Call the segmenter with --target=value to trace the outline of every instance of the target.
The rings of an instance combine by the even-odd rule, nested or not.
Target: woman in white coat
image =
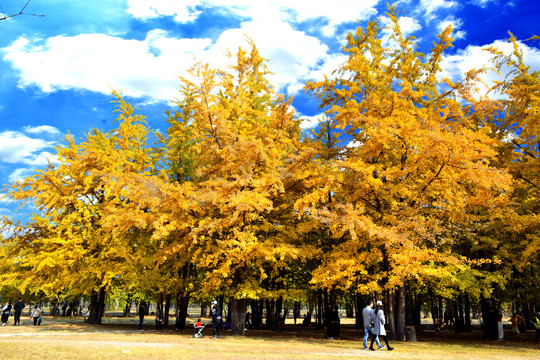
[[[373,329],[373,334],[375,335],[372,339],[370,346],[370,350],[374,350],[373,345],[374,340],[380,336],[383,337],[386,344],[386,348],[390,351],[394,349],[389,345],[386,334],[385,327],[386,322],[383,309],[383,305],[381,301],[377,301],[377,305],[375,313],[376,313]],[[384,346],[380,346],[379,349],[384,349]]]

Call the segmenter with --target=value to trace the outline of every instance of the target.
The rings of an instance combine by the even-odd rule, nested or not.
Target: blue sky
[[[419,51],[428,51],[439,32],[450,23],[454,29],[454,47],[446,55],[443,75],[457,80],[465,70],[484,65],[489,57],[481,48],[494,44],[506,49],[503,41],[511,30],[521,41],[539,33],[540,2],[535,0],[402,0],[396,1],[360,0],[280,0],[264,1],[242,0],[107,0],[85,1],[61,0],[31,0],[24,13],[44,16],[19,15],[0,22],[0,183],[5,184],[20,179],[45,166],[48,160],[55,162],[53,145],[61,142],[68,132],[80,138],[92,128],[111,129],[114,118],[111,89],[119,90],[147,119],[152,128],[166,130],[164,110],[170,107],[169,101],[177,96],[179,85],[178,76],[184,76],[191,65],[200,60],[220,67],[227,66],[226,49],[234,53],[240,46],[246,46],[246,35],[253,39],[275,75],[271,79],[278,91],[294,98],[293,106],[304,119],[303,127],[314,127],[319,117],[316,101],[302,92],[305,81],[321,79],[344,60],[340,50],[347,33],[374,17],[381,17],[385,23],[386,3],[396,4],[403,13],[401,22],[403,31],[416,37]],[[540,70],[540,43],[524,42],[523,47],[526,60],[533,69]],[[28,0],[1,0],[0,16],[18,13]],[[12,215],[13,207],[5,197],[0,197],[0,215]]]

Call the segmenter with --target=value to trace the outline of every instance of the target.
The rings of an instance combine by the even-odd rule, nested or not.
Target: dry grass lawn
[[[534,337],[533,333],[517,336],[507,333],[507,340],[503,342],[493,342],[482,339],[479,333],[455,335],[451,332],[437,334],[428,332],[418,333],[419,343],[393,343],[395,351],[361,351],[362,332],[347,325],[343,326],[343,339],[334,341],[324,340],[324,331],[289,326],[290,331],[281,332],[265,331],[247,331],[245,337],[231,337],[224,331],[222,339],[211,339],[212,330],[209,326],[203,331],[207,336],[201,339],[193,339],[191,329],[181,332],[166,330],[158,332],[152,329],[151,319],[145,323],[145,331],[135,331],[136,318],[106,318],[105,325],[97,326],[83,324],[81,319],[61,318],[45,318],[43,326],[33,327],[28,319],[23,319],[23,326],[18,327],[8,326],[0,328],[0,359],[138,359],[296,359],[347,359],[366,358],[399,359],[540,359],[540,346],[533,343]]]

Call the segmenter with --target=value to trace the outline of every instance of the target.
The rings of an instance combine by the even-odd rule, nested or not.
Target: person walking
[[[377,301],[376,315],[375,317],[373,331],[377,338],[379,336],[383,337],[384,341],[385,341],[387,350],[390,351],[394,349],[390,346],[387,339],[385,327],[386,322],[384,313],[383,309],[383,305],[381,301]],[[370,346],[370,350],[375,350],[373,347],[374,338],[373,337]],[[379,346],[379,349],[384,349],[384,346]]]
[[[144,317],[146,313],[146,303],[145,301],[141,301],[139,304],[138,312],[139,318],[138,330],[142,330],[142,326],[144,321]]]
[[[362,312],[364,327],[363,350],[367,350],[368,349],[367,345],[367,341],[370,335],[374,337],[379,348],[382,347],[377,336],[373,334],[373,325],[375,318],[375,312],[373,308],[374,302],[371,300],[367,306],[362,310]]]
[[[2,314],[1,318],[2,326],[5,326],[8,321],[10,313],[12,308],[11,301],[8,300],[5,305],[2,309]]]
[[[20,319],[22,312],[25,307],[25,305],[21,297],[18,300],[13,307],[14,309],[14,326],[20,325]]]
[[[218,301],[213,300],[211,304],[212,304],[211,312],[212,316],[213,332],[213,338],[220,338],[220,331],[222,320],[221,310],[217,302]]]
[[[33,325],[36,326],[40,324],[39,321],[40,316],[41,318],[42,312],[40,308],[39,307],[37,303],[31,313],[31,317],[33,320]]]
[[[156,326],[156,330],[162,330],[163,328],[163,313],[161,307],[163,305],[159,304],[158,305],[156,309],[155,316]]]
[[[520,314],[519,312],[516,312],[513,317],[509,320],[511,322],[512,326],[512,332],[516,334],[520,334],[519,328],[519,324],[523,319]]]

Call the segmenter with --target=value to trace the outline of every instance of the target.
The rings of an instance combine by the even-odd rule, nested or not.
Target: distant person
[[[251,316],[251,314],[249,310],[246,310],[245,319],[245,329],[252,329]]]
[[[302,325],[307,327],[308,326],[311,324],[311,313],[308,311],[304,317]]]
[[[1,318],[2,326],[5,326],[8,321],[10,314],[12,308],[11,301],[8,300],[5,305],[2,309],[2,314]]]
[[[33,320],[33,325],[36,326],[41,324],[41,322],[39,321],[42,315],[42,312],[37,303],[31,313],[31,317]]]
[[[497,315],[497,341],[503,341],[504,339],[504,329],[502,319],[502,314],[499,312]]]
[[[383,310],[383,305],[381,301],[377,301],[376,315],[375,317],[373,331],[377,338],[380,336],[385,340],[387,350],[390,351],[394,349],[389,345],[386,334],[385,327],[386,322]],[[374,339],[373,337],[370,346],[370,350],[374,350],[373,345]],[[379,349],[384,349],[384,346],[379,346]]]
[[[220,332],[222,321],[222,317],[221,310],[217,302],[218,301],[213,300],[211,304],[212,304],[211,311],[212,318],[213,332],[213,338],[220,338]]]
[[[163,313],[161,309],[161,304],[158,304],[155,314],[156,330],[162,330],[163,328]]]
[[[371,300],[367,306],[362,310],[363,321],[364,327],[363,350],[368,350],[367,344],[367,340],[371,334],[376,340],[377,345],[380,349],[381,345],[377,336],[373,334],[373,326],[375,319],[375,312],[373,308],[374,302]]]
[[[23,302],[22,298],[19,298],[17,302],[15,303],[13,307],[14,309],[14,326],[20,325],[20,319],[22,312],[25,307],[25,303]]]
[[[516,312],[513,316],[509,321],[512,325],[512,332],[516,334],[520,334],[519,325],[519,324],[523,319],[519,312]]]
[[[142,326],[144,321],[144,317],[146,313],[147,307],[146,303],[145,301],[141,301],[139,304],[138,313],[139,311],[139,319],[138,330],[142,330]]]

